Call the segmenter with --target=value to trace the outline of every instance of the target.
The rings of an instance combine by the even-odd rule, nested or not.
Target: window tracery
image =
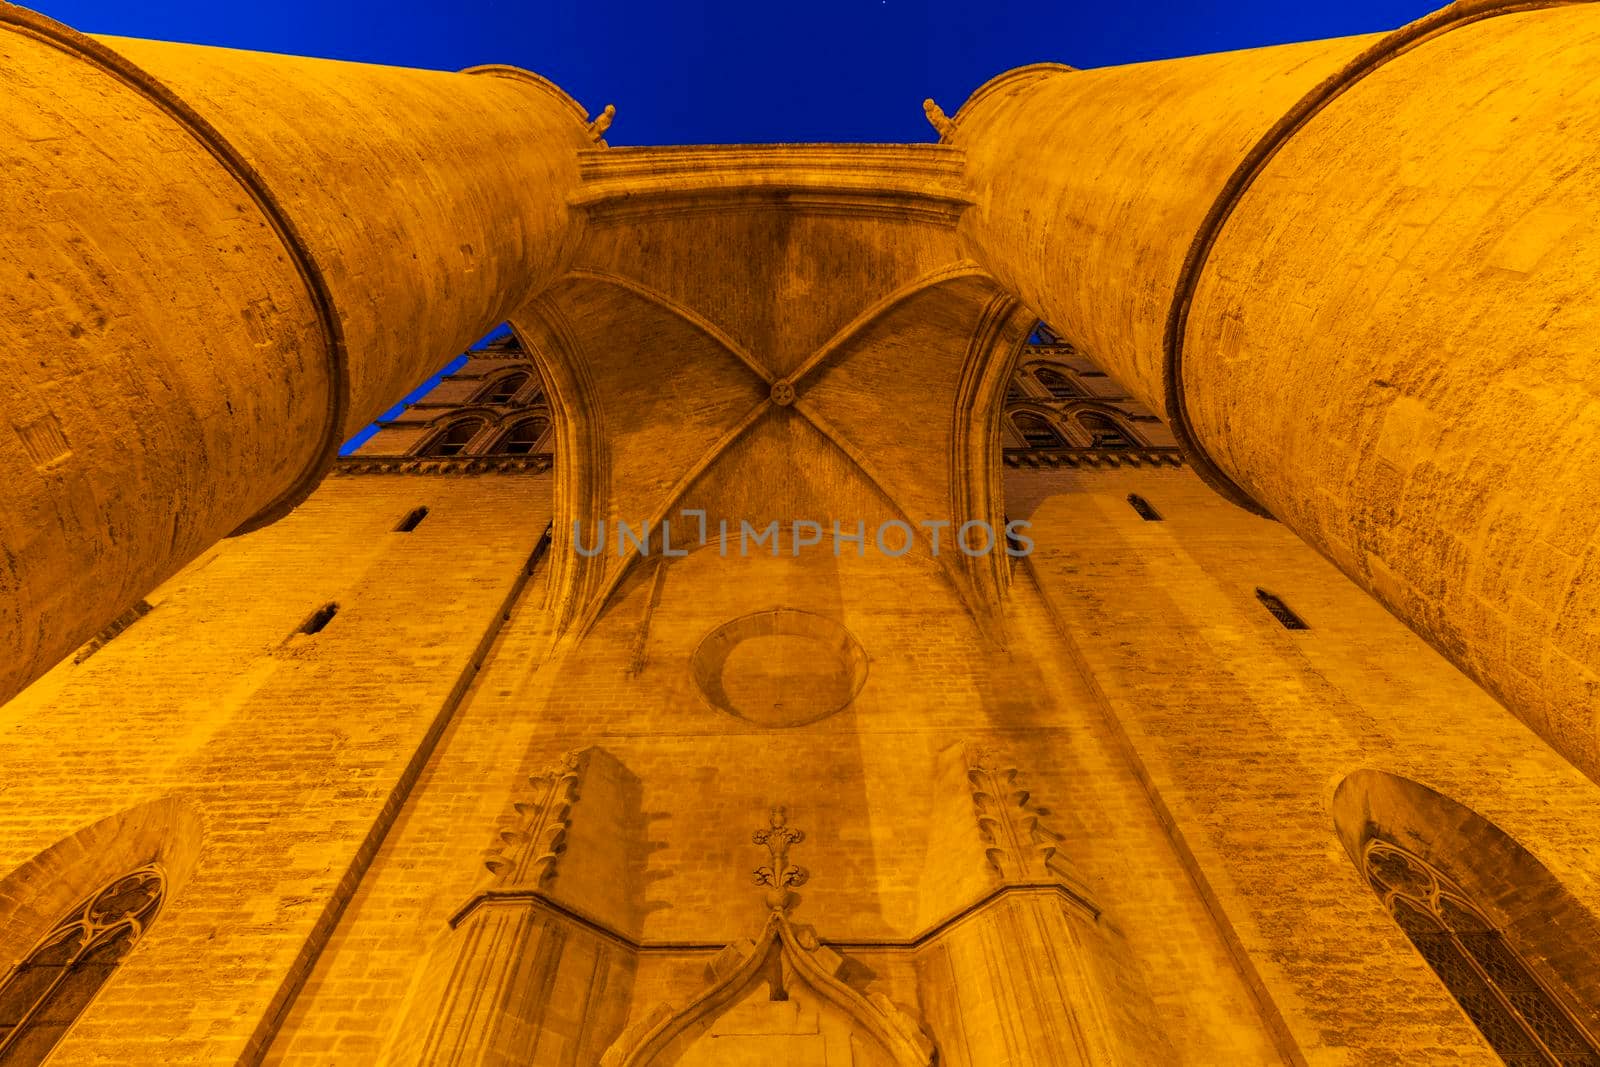
[[[455,420],[429,442],[422,455],[433,457],[448,457],[462,454],[483,426],[483,420],[474,418]]]
[[[1092,448],[1119,451],[1123,451],[1138,447],[1131,435],[1109,416],[1094,412],[1082,412],[1077,417],[1078,423],[1090,436]]]
[[[534,452],[549,428],[549,421],[541,417],[522,419],[514,424],[499,440],[496,446],[492,451],[497,454],[518,455],[526,455]]]
[[[1079,399],[1087,397],[1087,393],[1065,374],[1048,368],[1040,368],[1033,370],[1034,377],[1054,399]]]
[[[15,1067],[41,1064],[147,929],[162,904],[167,883],[162,868],[152,863],[115,879],[78,906],[46,935],[0,984],[0,1066]]]
[[[1059,432],[1042,416],[1029,413],[1019,413],[1012,416],[1013,424],[1017,432],[1030,448],[1058,448],[1065,447],[1066,443]]]
[[[1497,1054],[1511,1067],[1600,1067],[1600,1048],[1457,883],[1414,853],[1393,842],[1375,837],[1364,846],[1363,873],[1402,930]]]
[[[499,405],[509,404],[528,382],[531,378],[528,374],[520,372],[503,376],[480,391],[475,402],[480,403]]]

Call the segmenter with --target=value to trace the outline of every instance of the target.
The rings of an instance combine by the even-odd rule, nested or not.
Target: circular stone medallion
[[[704,698],[714,707],[764,727],[790,727],[815,722],[844,708],[854,699],[867,678],[867,658],[859,643],[841,623],[809,612],[781,608],[745,615],[717,627],[702,640],[691,658],[691,673]]]

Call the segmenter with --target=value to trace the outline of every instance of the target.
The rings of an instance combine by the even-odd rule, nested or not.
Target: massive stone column
[[[340,442],[559,275],[578,236],[565,204],[577,181],[577,152],[593,141],[583,109],[545,80],[513,68],[485,67],[460,74],[381,67],[145,41],[90,38],[16,6],[0,3],[0,478],[0,700],[4,700],[218,538],[272,521],[304,498],[329,466]]]
[[[1600,780],[1595,721],[1600,695],[1600,238],[1600,6],[1591,3],[1477,2],[1457,4],[1392,34],[1089,71],[1044,66],[1011,71],[982,88],[944,128],[945,140],[965,148],[978,202],[962,223],[969,253],[1172,422],[1198,472],[1228,498],[1281,520],[1360,583],[1590,775]]]

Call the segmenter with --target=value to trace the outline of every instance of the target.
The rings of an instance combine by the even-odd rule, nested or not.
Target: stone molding
[[[1015,468],[1066,467],[1076,469],[1114,469],[1126,467],[1183,467],[1187,458],[1179,448],[1141,447],[1133,449],[1112,451],[1108,450],[1076,448],[1028,449],[1008,448],[1003,451],[1003,462],[1008,467]]]
[[[339,458],[331,473],[341,475],[386,474],[457,475],[499,473],[546,473],[553,469],[554,459],[550,452],[521,456],[389,457],[370,457],[354,456]]]
[[[652,215],[725,211],[729,200],[780,200],[807,210],[832,209],[901,219],[923,219],[951,224],[971,202],[964,172],[964,154],[960,149],[943,145],[794,144],[790,145],[685,146],[595,149],[579,153],[582,184],[572,206],[593,216]]]

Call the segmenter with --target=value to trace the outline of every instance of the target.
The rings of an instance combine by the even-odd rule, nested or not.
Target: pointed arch
[[[764,990],[769,1001],[783,1002],[803,991],[821,1011],[835,1014],[847,1022],[847,1050],[858,1050],[867,1057],[862,1067],[931,1067],[936,1061],[933,1046],[919,1024],[881,995],[862,995],[839,977],[847,962],[838,953],[820,944],[808,928],[793,926],[782,912],[774,911],[759,937],[730,946],[711,965],[714,981],[679,1012],[664,1005],[622,1035],[601,1059],[601,1067],[670,1067],[712,1032],[717,1020],[733,1008],[759,1000]]]
[[[0,982],[0,1063],[11,1065],[42,1064],[155,919],[166,894],[166,874],[160,863],[150,863],[116,877],[67,913]]]
[[[42,1064],[114,973],[129,962],[129,954],[188,880],[198,856],[202,830],[197,816],[179,800],[164,798],[133,807],[80,829],[37,855],[0,880],[0,958],[13,967],[0,977],[0,1062],[8,1066]]]
[[[1485,1039],[1508,1063],[1553,1065],[1600,1064],[1600,1018],[1593,1007],[1600,1001],[1600,921],[1535,857],[1501,829],[1471,809],[1419,783],[1383,771],[1365,770],[1348,775],[1335,792],[1333,811],[1336,830],[1348,854],[1389,915]]]

